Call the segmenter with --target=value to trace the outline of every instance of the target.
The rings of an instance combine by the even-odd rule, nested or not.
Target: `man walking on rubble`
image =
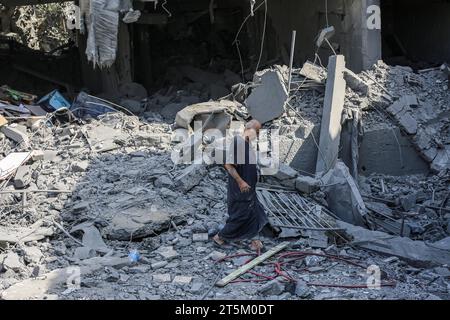
[[[252,120],[246,124],[243,136],[235,136],[226,153],[226,164],[224,165],[228,173],[228,213],[229,217],[224,227],[213,239],[218,245],[222,245],[226,242],[232,241],[251,240],[251,250],[260,251],[263,246],[258,237],[260,233],[268,223],[268,218],[257,198],[256,190],[257,178],[256,154],[250,143],[256,139],[262,126],[258,121]]]

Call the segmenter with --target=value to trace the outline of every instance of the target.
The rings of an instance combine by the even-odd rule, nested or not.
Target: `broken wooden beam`
[[[220,287],[224,287],[232,281],[244,274],[253,268],[271,257],[284,249],[289,245],[289,242],[283,242],[265,253],[249,262],[222,279],[217,282],[216,286]]]

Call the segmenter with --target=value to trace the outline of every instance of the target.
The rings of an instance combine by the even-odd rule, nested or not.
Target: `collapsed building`
[[[445,0],[426,5],[424,1],[220,1],[79,1],[73,34],[67,45],[44,52],[29,49],[15,41],[10,15],[12,7],[57,1],[2,1],[2,86],[0,90],[0,201],[0,290],[2,299],[82,298],[159,299],[268,297],[274,299],[449,299],[450,229],[450,106],[449,73],[450,47],[442,42],[449,6]],[[215,163],[191,164],[192,155],[201,150],[209,161],[222,146],[207,135],[208,128],[240,132],[241,122],[255,117],[266,129],[279,130],[276,172],[262,176],[258,196],[279,235],[267,238],[265,244],[280,251],[239,278],[227,279],[233,272],[252,263],[253,254],[238,246],[219,250],[207,241],[226,220],[226,173]],[[379,291],[367,290],[366,268],[376,264],[383,272]],[[80,286],[68,286],[67,277],[75,268],[81,272]],[[195,134],[194,121],[204,122],[199,139]],[[274,144],[270,142],[258,150],[276,153]],[[260,163],[262,169],[270,169],[273,163]]]

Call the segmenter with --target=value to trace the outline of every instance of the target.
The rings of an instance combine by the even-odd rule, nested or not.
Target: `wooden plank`
[[[1,115],[0,116],[0,127],[2,127],[2,126],[7,124],[8,122],[6,118]]]
[[[289,245],[289,242],[283,242],[260,256],[254,259],[250,262],[242,266],[238,269],[222,279],[217,282],[216,286],[220,287],[224,287],[232,281],[239,277],[253,268],[271,257],[284,249]]]

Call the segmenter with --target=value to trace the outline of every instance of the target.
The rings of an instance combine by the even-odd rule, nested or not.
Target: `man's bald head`
[[[256,139],[262,126],[260,122],[256,120],[250,120],[245,126],[244,137],[249,138],[247,139],[252,140]]]

